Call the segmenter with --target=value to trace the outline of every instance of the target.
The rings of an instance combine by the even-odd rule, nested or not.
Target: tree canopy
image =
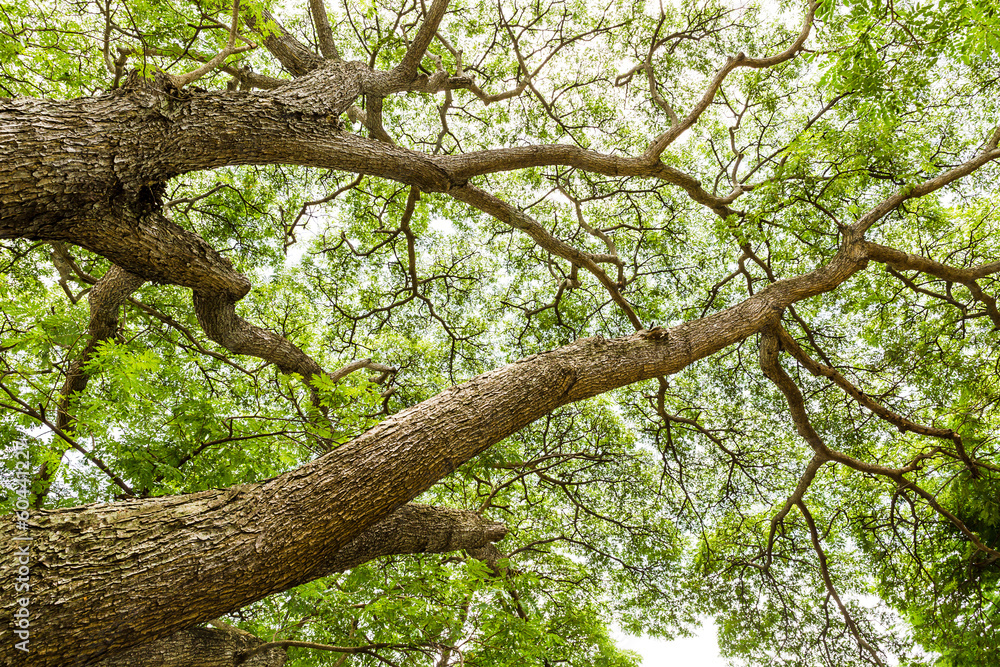
[[[987,665],[1000,645],[1000,172],[1000,12],[992,0],[652,1],[309,0],[307,4],[238,0],[0,0],[0,440],[6,445],[3,552],[8,569],[29,536],[31,588],[25,605],[5,582],[3,612],[31,611],[29,652],[8,635],[0,655],[29,664],[162,664],[333,665],[636,665],[639,657],[616,646],[612,630],[672,638],[714,619],[722,652],[736,665]]]

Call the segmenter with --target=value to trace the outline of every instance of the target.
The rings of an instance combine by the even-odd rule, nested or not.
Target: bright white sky
[[[666,641],[649,637],[636,637],[617,632],[612,632],[620,647],[636,652],[643,657],[643,667],[728,667],[718,650],[716,626],[707,619],[694,637]]]

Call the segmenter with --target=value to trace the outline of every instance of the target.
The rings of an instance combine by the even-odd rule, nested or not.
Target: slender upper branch
[[[694,124],[711,103],[728,75],[739,66],[756,69],[768,68],[789,60],[798,54],[809,35],[819,2],[810,0],[799,34],[790,46],[782,52],[773,56],[761,58],[749,58],[742,52],[733,57],[729,58],[712,80],[701,98],[691,111],[682,119],[672,124],[670,128],[655,139],[645,151],[644,156],[649,159],[658,158],[669,145]]]
[[[465,202],[507,224],[528,234],[540,247],[577,265],[585,268],[599,280],[635,328],[640,331],[644,326],[631,306],[621,294],[618,283],[610,278],[600,267],[593,255],[581,251],[553,236],[531,217],[516,209],[498,198],[470,185],[454,188],[449,193],[457,199]]]
[[[834,600],[849,630],[860,647],[867,651],[877,665],[884,667],[884,663],[878,652],[862,635],[856,622],[837,591],[831,576],[828,565],[827,557],[822,547],[819,534],[813,517],[804,502],[800,499],[796,503],[807,524],[814,549],[818,556],[821,574],[827,591]]]
[[[781,391],[785,396],[797,430],[815,451],[827,460],[838,462],[855,470],[890,479],[901,489],[910,489],[922,497],[934,511],[945,517],[979,549],[995,557],[1000,557],[1000,552],[986,545],[953,513],[942,506],[932,494],[904,476],[918,469],[923,457],[918,457],[907,465],[899,468],[892,468],[859,460],[835,449],[829,448],[813,427],[805,410],[805,402],[801,392],[795,383],[782,368],[778,358],[780,346],[775,324],[768,323],[762,334],[760,353],[761,366],[767,376]]]
[[[898,207],[907,200],[923,196],[939,189],[971,173],[987,163],[1000,157],[1000,150],[997,146],[1000,138],[1000,132],[994,132],[982,151],[966,162],[920,183],[906,185],[862,216],[857,221],[852,227],[852,231],[857,234],[863,234],[874,224],[888,213]]]
[[[390,89],[384,92],[390,92],[408,84],[416,78],[418,65],[423,58],[438,29],[448,6],[448,0],[434,0],[429,8],[416,36],[409,46],[401,62],[390,72],[386,82]]]
[[[815,361],[799,346],[797,341],[782,327],[778,327],[776,332],[782,346],[787,351],[801,364],[815,376],[827,377],[860,404],[882,419],[896,427],[901,431],[907,431],[923,435],[951,440],[955,443],[958,454],[966,464],[970,472],[975,476],[977,467],[966,451],[961,436],[951,429],[943,429],[916,423],[887,408],[856,387],[835,369]]]
[[[179,89],[197,80],[221,66],[229,56],[247,51],[257,47],[253,43],[242,47],[236,47],[235,43],[238,33],[240,0],[234,0],[227,44],[216,56],[196,69],[181,75],[169,77],[174,85]]]
[[[764,562],[759,569],[766,571],[773,561],[773,549],[778,529],[790,511],[792,507],[802,502],[805,494],[823,465],[831,459],[823,452],[816,452],[800,477],[795,488],[782,507],[770,520],[769,533]]]
[[[340,55],[335,42],[326,7],[323,0],[309,0],[310,14],[315,28],[320,49],[324,57],[328,59],[340,60]]]

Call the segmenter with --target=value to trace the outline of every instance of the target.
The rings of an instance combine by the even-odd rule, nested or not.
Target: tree
[[[732,7],[724,3],[344,3],[309,2],[306,20],[263,2],[109,2],[3,6],[0,120],[0,237],[4,238],[2,424],[10,448],[13,520],[4,526],[4,563],[26,563],[30,597],[2,600],[32,665],[123,664],[161,654],[168,661],[284,661],[283,648],[309,645],[297,664],[339,663],[345,652],[364,664],[632,664],[608,637],[607,623],[667,637],[712,614],[725,652],[749,664],[982,664],[999,639],[997,594],[998,348],[997,76],[1000,18],[991,2],[845,2]],[[458,549],[464,554],[353,568],[375,556]],[[27,657],[11,640],[0,651],[9,662]],[[407,505],[419,495],[439,509]],[[408,513],[422,520],[396,531]]]

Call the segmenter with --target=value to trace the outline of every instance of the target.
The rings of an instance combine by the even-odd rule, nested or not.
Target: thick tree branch
[[[453,551],[483,549],[502,539],[507,531],[503,525],[485,519],[471,511],[408,503],[362,534],[322,564],[326,576],[350,569],[383,556],[425,553],[445,553]],[[206,629],[181,630],[171,637],[134,648],[99,663],[99,667],[162,667],[186,667],[186,661],[204,667],[231,667],[237,663],[252,667],[278,667],[284,662],[284,648],[297,644],[274,642],[266,644],[243,631]],[[234,640],[233,635],[239,633],[243,637],[238,641]],[[178,662],[174,658],[179,652],[182,659]]]
[[[865,267],[869,258],[862,237],[870,226],[907,199],[937,190],[1000,155],[993,146],[965,165],[895,194],[843,231],[841,247],[816,269],[769,285],[737,305],[670,329],[656,329],[617,339],[589,338],[487,373],[395,415],[363,435],[299,469],[261,483],[189,495],[37,513],[31,523],[38,562],[46,563],[34,594],[38,637],[59,637],[33,654],[40,666],[62,664],[66,645],[80,661],[92,660],[215,617],[272,593],[320,576],[322,564],[381,519],[480,452],[560,406],[636,382],[673,373],[773,325],[783,308],[834,289]],[[220,339],[238,331],[234,345],[261,350],[280,343],[241,323],[232,307],[250,285],[201,239],[177,227],[158,212],[163,182],[181,173],[227,165],[284,163],[328,167],[378,175],[429,191],[446,191],[552,246],[555,255],[597,261],[538,231],[531,219],[462,180],[476,174],[543,164],[566,164],[604,173],[671,179],[720,214],[727,214],[729,200],[708,196],[697,181],[648,158],[614,158],[560,146],[522,149],[514,163],[475,155],[470,162],[423,155],[337,131],[337,117],[382,79],[362,66],[326,61],[290,84],[267,93],[212,94],[137,85],[118,94],[61,103],[21,100],[0,103],[0,136],[4,188],[0,193],[0,237],[71,241],[91,249],[143,278],[187,286],[195,291],[208,330],[217,326]],[[907,468],[891,469],[860,462],[826,448],[829,457],[863,471],[900,480]],[[4,539],[0,548],[10,562],[13,540]],[[740,64],[767,66],[769,61],[742,58]],[[129,123],[101,123],[104,116],[129,119]],[[73,580],[100,583],[83,586],[63,586]],[[41,136],[33,123],[44,124],[49,134]]]
[[[846,247],[829,264],[797,278],[774,283],[741,304],[702,319],[691,321],[655,336],[640,333],[620,340],[587,339],[485,374],[393,416],[351,442],[298,469],[262,483],[194,494],[91,507],[86,510],[39,512],[31,523],[36,535],[65,535],[84,528],[88,538],[71,551],[50,551],[48,540],[35,540],[48,572],[33,592],[39,612],[38,637],[51,636],[57,627],[74,628],[70,620],[84,614],[92,621],[84,628],[59,630],[60,646],[40,646],[36,657],[39,667],[57,664],[62,646],[69,641],[82,659],[102,657],[129,646],[163,637],[191,624],[210,620],[252,601],[323,575],[324,565],[351,540],[473,456],[559,406],[646,379],[671,374],[760,330],[790,303],[834,288],[863,266],[851,247]],[[123,539],[136,546],[141,572],[108,563]],[[99,582],[99,588],[65,588],[56,572]],[[130,591],[142,589],[156,605],[130,598]],[[172,571],[169,583],[156,575],[162,566]],[[14,542],[4,539],[0,549],[10,549]],[[130,577],[130,586],[121,585],[121,577]],[[368,471],[359,484],[358,469]],[[165,533],[160,527],[164,521],[172,527]],[[215,555],[220,549],[229,555],[224,559]],[[166,533],[170,549],[162,550]],[[228,570],[239,562],[240,572]]]
[[[51,573],[68,572],[101,584],[84,599],[79,591],[52,603],[59,592],[53,579],[45,578],[36,590],[41,637],[85,613],[92,620],[86,629],[60,631],[61,641],[72,641],[78,656],[94,658],[172,633],[195,622],[210,620],[269,594],[322,576],[314,563],[323,563],[382,517],[488,447],[559,406],[646,379],[668,375],[772,325],[777,314],[795,302],[833,289],[867,264],[859,238],[846,233],[843,245],[828,263],[796,278],[776,281],[742,303],[709,316],[657,332],[642,332],[620,340],[587,339],[485,374],[388,419],[355,440],[302,467],[267,482],[220,491],[94,507],[85,512],[40,512],[32,523],[36,532],[60,534],[87,526],[88,541],[73,552],[42,552]],[[124,535],[142,550],[143,572],[133,572],[105,562]],[[137,586],[159,601],[154,607],[122,596]],[[54,665],[59,648],[44,645],[37,654],[39,666]],[[882,469],[855,461],[830,450],[832,458],[878,474]],[[225,584],[207,597],[198,594],[207,578]],[[163,520],[170,524],[170,551],[160,551]],[[243,557],[221,559],[211,556],[218,549],[246,551]],[[156,563],[173,571],[170,583],[158,580]],[[372,474],[361,487],[355,473],[361,466]],[[225,569],[234,561],[245,565],[238,575]],[[130,587],[119,586],[120,577],[130,576]],[[292,562],[306,564],[299,568],[277,567]],[[476,201],[481,196],[469,188],[468,196]],[[100,525],[114,526],[112,533],[102,532]],[[247,530],[257,537],[247,541]]]
[[[779,359],[781,348],[780,340],[777,330],[780,325],[775,321],[762,331],[760,338],[760,365],[766,377],[785,395],[795,427],[799,434],[814,451],[821,463],[834,458],[833,453],[813,427],[806,411],[804,399],[798,387],[781,366]],[[786,504],[785,513],[792,505]]]
[[[307,381],[326,372],[316,361],[284,337],[251,324],[236,314],[235,307],[236,302],[230,298],[195,289],[193,297],[195,309],[200,326],[208,337],[232,353],[255,356],[275,364],[284,373],[296,373]]]
[[[205,627],[197,626],[179,631],[168,637],[120,653],[111,658],[96,663],[96,667],[233,667],[238,664],[244,667],[284,667],[288,655],[282,647],[271,647],[265,650],[258,650],[265,643],[255,636],[235,628]]]
[[[433,0],[415,37],[409,45],[401,62],[389,73],[384,82],[385,90],[380,92],[384,95],[404,88],[417,78],[417,69],[437,31],[447,9],[448,0]]]

